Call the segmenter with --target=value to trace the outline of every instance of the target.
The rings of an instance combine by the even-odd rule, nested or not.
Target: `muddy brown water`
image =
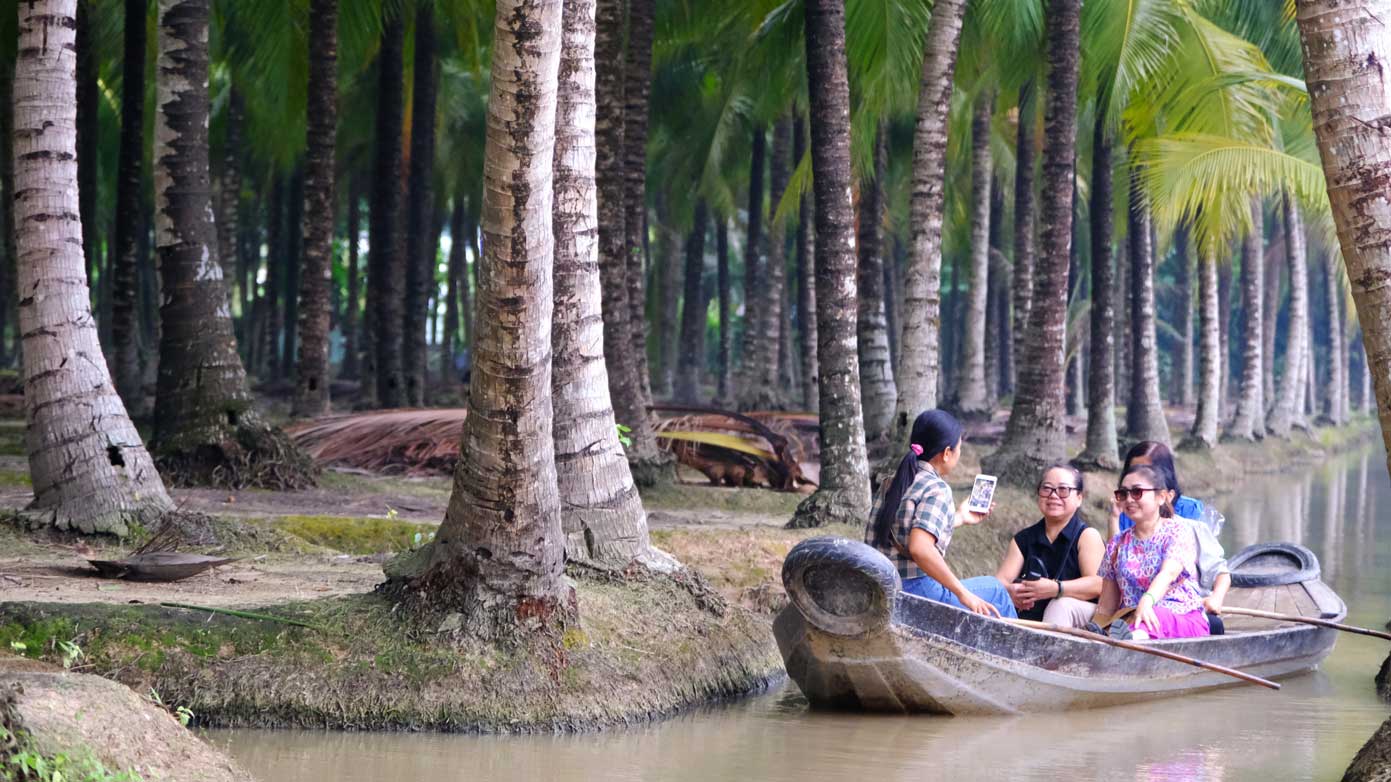
[[[1272,781],[1339,779],[1354,753],[1388,715],[1388,707],[1376,700],[1372,679],[1391,644],[1345,633],[1320,671],[1286,680],[1280,692],[1239,686],[1197,696],[1091,711],[1011,717],[892,716],[811,712],[793,683],[735,704],[706,708],[655,724],[595,734],[560,736],[484,736],[241,730],[208,732],[208,739],[223,747],[265,782],[379,782],[383,780],[794,780],[1075,779]],[[1319,556],[1325,578],[1349,604],[1349,622],[1380,629],[1391,615],[1391,484],[1380,448],[1340,457],[1304,476],[1255,479],[1220,503],[1228,521],[1222,537],[1230,553],[1254,541],[1287,540],[1303,543]]]

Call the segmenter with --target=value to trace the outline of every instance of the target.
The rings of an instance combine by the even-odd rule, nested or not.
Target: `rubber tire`
[[[1321,575],[1320,565],[1316,556],[1312,551],[1302,545],[1283,542],[1279,543],[1259,543],[1248,546],[1229,560],[1228,565],[1232,573],[1232,587],[1245,588],[1266,587],[1302,583],[1319,579]],[[1240,566],[1257,555],[1282,554],[1296,562],[1299,567],[1279,572],[1239,572]]]
[[[817,537],[800,542],[788,554],[782,568],[783,583],[791,602],[810,624],[825,632],[842,636],[858,636],[879,630],[890,622],[902,582],[895,566],[877,550],[861,542],[836,537]]]

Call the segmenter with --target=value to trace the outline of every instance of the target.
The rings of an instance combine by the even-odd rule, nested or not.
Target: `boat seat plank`
[[[1251,589],[1231,589],[1226,604],[1233,606],[1317,618],[1322,615],[1319,605],[1302,583]],[[1291,626],[1295,623],[1279,623],[1272,620],[1255,617],[1229,615],[1224,618],[1224,623],[1229,632],[1255,632],[1282,626]]]

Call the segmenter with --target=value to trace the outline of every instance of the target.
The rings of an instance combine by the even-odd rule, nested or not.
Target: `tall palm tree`
[[[1243,316],[1241,391],[1234,419],[1227,432],[1230,436],[1248,440],[1259,439],[1264,433],[1264,415],[1262,367],[1264,291],[1263,207],[1259,198],[1251,198],[1252,228],[1242,245],[1242,294]]]
[[[368,300],[371,326],[367,336],[372,342],[363,369],[363,386],[369,400],[385,407],[399,407],[405,402],[401,347],[403,262],[400,256],[402,147],[403,121],[403,77],[404,19],[384,6],[380,50],[378,56],[378,83],[374,171],[370,221],[370,246]]]
[[[1120,467],[1115,417],[1115,340],[1114,336],[1115,270],[1112,247],[1113,219],[1112,168],[1112,151],[1110,135],[1103,111],[1098,110],[1093,130],[1090,207],[1091,285],[1088,423],[1084,451],[1078,458],[1079,463],[1100,469],[1113,470]]]
[[[1217,445],[1220,411],[1221,362],[1226,359],[1221,351],[1220,328],[1218,321],[1220,313],[1218,298],[1219,288],[1217,262],[1212,250],[1208,250],[1201,253],[1198,264],[1200,320],[1199,324],[1200,344],[1200,371],[1197,409],[1194,424],[1182,447],[1192,449],[1211,449]]]
[[[597,235],[597,197],[595,179],[595,5],[594,0],[565,0],[555,124],[553,233],[554,237],[554,311],[552,329],[552,375],[555,463],[561,505],[565,510],[563,525],[566,557],[573,561],[592,561],[621,566],[637,558],[651,563],[665,560],[650,549],[645,513],[622,449],[608,395],[608,380],[603,354],[591,348],[603,343]]]
[[[295,488],[313,484],[313,463],[279,430],[269,425],[257,415],[237,349],[213,231],[208,156],[207,28],[209,16],[209,0],[160,0],[158,87],[155,160],[157,245],[162,285],[160,356],[155,409],[154,451],[164,474],[178,483]]]
[[[596,0],[596,176],[598,193],[600,270],[603,289],[604,352],[609,378],[609,391],[618,424],[626,426],[631,443],[627,454],[636,483],[647,486],[659,481],[665,468],[642,391],[639,360],[635,331],[645,337],[641,319],[634,323],[629,274],[627,207],[625,94],[627,90],[623,49],[624,3],[620,0]]]
[[[705,255],[705,240],[708,227],[708,207],[703,199],[697,202],[693,218],[693,225],[685,246],[684,303],[681,314],[679,362],[675,379],[674,398],[681,403],[694,404],[702,400],[702,385],[705,373],[705,354],[703,349],[708,306],[704,283]]]
[[[1292,427],[1307,428],[1302,406],[1298,405],[1300,392],[1304,385],[1304,376],[1308,369],[1306,361],[1309,316],[1306,248],[1303,221],[1298,207],[1287,193],[1282,199],[1284,235],[1288,262],[1291,294],[1284,370],[1281,375],[1275,400],[1265,422],[1269,433],[1278,437],[1287,437]]]
[[[463,630],[473,637],[510,639],[529,631],[521,616],[549,630],[576,611],[574,592],[564,579],[565,549],[552,427],[553,170],[558,70],[562,38],[562,0],[498,0],[488,112],[483,218],[483,265],[476,303],[487,316],[478,318],[469,406],[448,513],[432,549],[426,569],[414,585],[428,606],[447,606],[463,614]]]
[[[948,120],[955,67],[966,0],[938,0],[933,7],[929,31],[924,41],[922,74],[913,141],[913,180],[910,222],[912,238],[909,263],[903,278],[903,308],[914,316],[905,318],[900,339],[900,354],[897,381],[899,395],[895,408],[892,441],[905,443],[911,423],[921,411],[936,407],[938,394],[942,219]]]
[[[762,292],[766,271],[763,248],[764,212],[764,180],[767,168],[766,128],[760,123],[754,127],[751,141],[744,257],[744,296],[745,324],[740,345],[741,365],[735,381],[737,406],[742,409],[774,407],[776,403],[770,396],[772,390],[763,386],[764,343],[768,337],[755,326],[759,321],[757,309],[764,306]]]
[[[988,307],[990,250],[988,239],[990,220],[990,184],[993,172],[990,152],[991,122],[993,111],[993,92],[987,90],[977,96],[971,127],[972,148],[971,171],[971,239],[970,278],[962,327],[962,352],[956,391],[956,407],[965,414],[981,414],[987,411],[987,392],[985,372],[985,350],[986,316]]]
[[[1013,211],[1014,228],[1013,241],[1012,298],[1013,308],[1011,338],[1013,357],[1009,379],[1010,389],[1017,388],[1017,370],[1027,338],[1027,325],[1033,297],[1035,253],[1035,203],[1034,189],[1036,105],[1033,82],[1028,82],[1020,90],[1016,133]]]
[[[1132,439],[1170,443],[1170,433],[1165,417],[1159,392],[1158,347],[1156,332],[1156,310],[1154,290],[1155,266],[1149,207],[1143,198],[1138,177],[1132,178],[1128,230],[1131,291],[1131,346],[1130,391],[1127,409],[1127,435]]]
[[[813,216],[812,194],[803,192],[799,200],[799,218],[796,238],[798,274],[798,319],[801,335],[802,389],[801,400],[804,409],[815,413],[819,408],[817,341],[817,302],[815,282]],[[794,159],[802,161],[806,150],[806,128],[804,118],[800,115],[794,128]]]
[[[332,278],[333,235],[335,220],[335,137],[337,129],[337,30],[338,0],[313,0],[311,15],[309,95],[305,183],[303,272],[300,277],[299,344],[296,391],[293,409],[294,415],[313,417],[329,410],[329,288]]]
[[[433,228],[434,202],[432,182],[434,176],[437,75],[434,2],[421,2],[416,8],[414,47],[414,76],[410,146],[410,170],[406,227],[405,286],[402,315],[402,359],[405,403],[421,407],[425,400],[427,339],[426,327],[429,297],[436,286],[435,276],[437,231]]]
[[[111,339],[112,355],[110,364],[116,387],[127,407],[140,413],[146,406],[139,361],[137,310],[137,234],[142,226],[144,137],[146,23],[147,0],[126,0],[125,9],[120,146],[117,181],[114,245],[111,250],[108,268],[111,275]]]
[[[1322,417],[1333,425],[1340,425],[1345,422],[1345,399],[1347,391],[1346,352],[1341,287],[1337,260],[1333,252],[1325,253],[1324,269],[1325,273],[1325,304],[1328,315],[1328,391],[1325,397]]]
[[[20,327],[22,332],[26,443],[35,498],[25,514],[55,528],[126,535],[131,524],[151,521],[174,508],[155,467],[112,384],[101,351],[91,310],[81,242],[82,230],[77,202],[75,36],[76,0],[46,0],[18,5],[19,45],[14,79],[13,134],[3,142],[13,146],[15,188],[12,200],[15,211]]]
[[[1047,70],[1044,104],[1043,185],[1040,197],[1042,230],[1034,300],[1029,315],[1030,338],[1017,369],[1018,383],[1015,401],[1001,447],[981,464],[983,469],[1009,480],[1025,484],[1036,479],[1042,466],[1064,458],[1066,448],[1064,422],[1064,343],[1068,287],[1056,283],[1066,279],[1070,255],[1078,77],[1080,0],[1049,0],[1046,20]]]
[[[624,63],[623,156],[622,160],[626,274],[630,327],[635,370],[643,404],[650,404],[652,400],[651,382],[647,351],[646,294],[644,262],[647,231],[646,204],[647,145],[655,0],[629,0],[627,40]]]
[[[859,297],[857,320],[857,351],[860,369],[860,386],[867,442],[872,450],[887,450],[894,407],[897,397],[889,346],[885,309],[885,291],[883,271],[882,225],[887,158],[886,128],[878,128],[874,156],[873,180],[862,183],[857,245],[858,259],[857,292]]]
[[[816,526],[833,522],[862,524],[870,508],[869,479],[859,387],[859,368],[855,347],[856,291],[850,153],[850,105],[845,49],[844,0],[807,0],[805,7],[805,35],[810,105],[812,166],[816,204],[816,266],[820,415],[821,469],[819,489],[800,504],[790,526]]]

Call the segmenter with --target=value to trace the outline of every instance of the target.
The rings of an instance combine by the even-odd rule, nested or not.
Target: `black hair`
[[[1084,479],[1083,474],[1080,469],[1069,463],[1065,462],[1056,462],[1049,465],[1042,470],[1038,484],[1042,484],[1043,476],[1055,469],[1064,470],[1070,472],[1074,477],[1076,484],[1076,491],[1080,494],[1084,494]]]
[[[1175,500],[1183,495],[1177,477],[1172,453],[1168,446],[1160,442],[1147,440],[1138,442],[1127,451],[1124,463],[1126,469],[1130,468],[1134,459],[1144,457],[1149,459],[1151,465],[1157,469],[1166,487],[1175,493]]]
[[[1164,483],[1165,477],[1162,470],[1153,465],[1131,465],[1125,469],[1118,480],[1117,486],[1119,490],[1125,478],[1133,474],[1139,475],[1153,483],[1157,484],[1156,488],[1168,488],[1157,486]],[[1163,518],[1172,518],[1174,514],[1172,503],[1166,500],[1160,500],[1159,515]]]
[[[874,543],[882,548],[892,545],[892,529],[896,515],[904,494],[912,484],[919,467],[919,460],[928,461],[947,448],[956,446],[961,440],[963,429],[961,424],[955,417],[943,410],[934,409],[922,412],[914,421],[907,454],[902,458],[881,502],[878,514],[874,521]],[[913,445],[921,446],[923,452],[919,456],[913,449]]]

